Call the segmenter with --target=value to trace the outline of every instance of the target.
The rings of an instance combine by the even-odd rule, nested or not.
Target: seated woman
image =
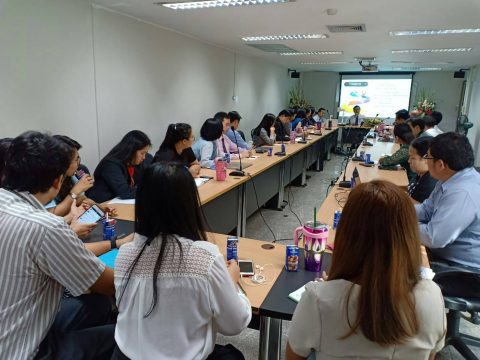
[[[184,123],[176,123],[168,126],[164,141],[161,144],[153,159],[153,162],[165,161],[166,162],[178,162],[188,167],[191,174],[195,177],[199,176],[200,170],[200,165],[195,156],[191,148],[195,139],[193,135],[191,126]]]
[[[118,197],[124,199],[130,199],[134,198],[136,186],[140,183],[142,174],[144,169],[140,166],[144,161],[152,143],[146,134],[138,130],[134,130],[127,133],[121,140],[99,163],[94,172],[95,183],[93,187],[86,192],[87,196],[97,202],[103,202]]]
[[[414,203],[421,203],[429,197],[436,184],[437,180],[431,177],[429,173],[427,161],[424,157],[427,153],[430,143],[433,138],[428,136],[426,137],[419,137],[411,142],[409,149],[409,159],[408,161],[412,170],[416,175],[408,186],[408,193]]]
[[[408,160],[409,156],[408,152],[410,143],[414,138],[409,125],[403,123],[395,125],[393,132],[395,139],[396,143],[400,144],[400,148],[392,155],[383,157],[379,159],[379,164],[386,168],[396,169],[397,164],[401,166],[407,171],[407,175],[409,182],[413,179],[415,175],[412,171],[409,164]]]
[[[301,108],[300,107],[297,111],[295,116],[291,123],[291,130],[295,131],[297,128],[301,128],[305,118],[306,118],[306,113],[305,109]]]
[[[239,269],[235,261],[226,262],[217,246],[207,241],[206,226],[199,202],[198,192],[192,176],[184,166],[165,163],[155,163],[147,169],[136,193],[135,212],[136,216],[134,241],[120,248],[116,261],[115,272],[116,298],[119,312],[116,329],[115,339],[118,346],[112,359],[160,359],[205,359],[218,350],[215,341],[217,331],[226,335],[236,335],[246,328],[251,318],[251,308],[248,299],[238,291]],[[238,357],[227,357],[234,360]]]
[[[217,139],[219,139],[222,134],[223,130],[223,126],[221,120],[217,119],[209,118],[204,123],[201,128],[200,133],[200,138],[193,144],[192,149],[197,159],[200,163],[201,167],[206,168],[213,168],[216,158],[222,156],[217,146]]]
[[[433,359],[435,355],[444,345],[446,326],[443,300],[440,288],[433,281],[420,279],[421,251],[416,214],[413,206],[405,192],[395,185],[384,181],[373,181],[356,186],[350,194],[346,203],[336,232],[334,252],[328,280],[309,283],[295,311],[289,330],[286,359],[305,359],[314,349],[317,360],[338,358],[387,359]]]
[[[260,123],[252,132],[252,138],[255,148],[264,145],[268,145],[270,146],[274,144],[276,139],[276,134],[275,130],[274,123],[276,119],[275,115],[270,113],[265,114]]]

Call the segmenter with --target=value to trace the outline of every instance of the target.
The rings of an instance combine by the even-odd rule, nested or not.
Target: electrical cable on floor
[[[295,215],[301,227],[303,225],[300,219],[297,214],[293,211],[292,206],[291,207],[293,200],[294,202],[294,197],[291,188],[292,174],[293,162],[293,158],[291,158],[290,161],[290,172],[289,177],[290,183],[288,186],[287,196],[288,202],[288,206],[291,213]],[[292,196],[292,201],[290,201],[290,193]]]
[[[249,174],[247,174],[249,178],[252,182],[252,185],[253,187],[256,200],[257,208],[264,223],[271,233],[274,239],[272,242],[274,243],[277,242],[276,236],[275,235],[273,231],[266,221],[266,220],[264,217],[260,206],[254,180],[253,181],[253,177]]]

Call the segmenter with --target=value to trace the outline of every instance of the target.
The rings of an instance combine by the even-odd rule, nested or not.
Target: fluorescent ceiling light
[[[469,52],[473,49],[471,48],[441,48],[437,49],[414,49],[396,50],[392,50],[392,54],[409,53],[427,53],[448,52]]]
[[[414,70],[431,71],[438,71],[442,70],[442,68],[432,67],[393,67],[392,70]]]
[[[260,36],[242,37],[242,40],[246,42],[259,41],[263,41],[284,40],[290,40],[313,39],[323,39],[328,37],[327,35],[323,34],[292,34],[290,35],[272,35]]]
[[[254,5],[264,5],[282,3],[290,2],[292,0],[204,0],[200,1],[180,2],[172,3],[162,2],[154,3],[171,9],[178,10],[204,9],[208,8],[231,7],[237,6]]]
[[[474,28],[470,29],[454,29],[432,30],[415,30],[393,31],[389,32],[390,36],[406,36],[429,35],[440,35],[461,34],[476,33],[480,33],[480,28]]]
[[[352,62],[342,61],[334,61],[332,62],[301,62],[302,65],[326,65],[343,64],[348,64]]]
[[[280,53],[280,55],[285,56],[292,56],[297,55],[295,56],[304,55],[341,55],[344,53],[341,51],[312,51],[308,52],[292,52]]]

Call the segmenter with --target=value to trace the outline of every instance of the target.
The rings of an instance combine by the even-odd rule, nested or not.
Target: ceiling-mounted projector
[[[368,65],[364,65],[360,60],[359,63],[362,68],[362,72],[378,72],[378,65],[373,64],[369,63]]]

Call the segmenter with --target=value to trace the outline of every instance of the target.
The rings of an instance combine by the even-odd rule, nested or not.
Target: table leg
[[[259,356],[259,360],[279,360],[281,352],[282,324],[282,320],[261,316],[260,319],[260,339]]]
[[[246,186],[247,185],[243,184],[239,186],[238,190],[238,194],[239,198],[238,200],[239,206],[237,216],[237,236],[240,237],[244,237],[246,232]]]
[[[307,185],[306,181],[307,171],[307,155],[305,150],[304,152],[303,167],[301,177],[301,186],[305,187]]]
[[[283,161],[280,165],[280,170],[279,174],[280,178],[279,180],[278,197],[277,209],[282,210],[285,206],[284,202],[283,204],[284,198],[284,190],[285,186],[284,182],[285,170],[285,161]]]

